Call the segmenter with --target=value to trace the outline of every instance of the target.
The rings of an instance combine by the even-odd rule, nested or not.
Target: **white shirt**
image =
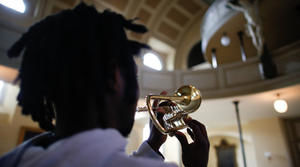
[[[125,153],[125,149],[127,142],[125,138],[115,129],[96,129],[94,130],[86,131],[75,135],[68,138],[57,141],[46,149],[39,147],[33,146],[27,149],[23,155],[19,164],[19,167],[113,167],[118,166],[127,167],[136,167],[140,166],[145,167],[176,167],[176,164],[164,163],[162,157],[152,150],[150,146],[145,141],[141,146],[138,151],[133,154],[133,156],[129,156]]]

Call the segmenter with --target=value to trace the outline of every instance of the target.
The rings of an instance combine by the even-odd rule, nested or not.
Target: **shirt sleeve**
[[[132,156],[135,157],[142,157],[155,159],[164,161],[164,156],[161,154],[154,151],[146,141],[144,141],[141,145],[137,151],[133,152]]]

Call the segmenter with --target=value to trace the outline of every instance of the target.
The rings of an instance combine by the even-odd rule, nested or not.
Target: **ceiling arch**
[[[85,0],[86,3],[93,4],[97,9],[101,11],[108,8],[123,14],[128,18],[133,18],[137,17],[140,19],[136,22],[143,24],[147,26],[149,30],[149,32],[145,34],[139,34],[132,32],[128,33],[130,39],[131,38],[147,43],[151,37],[159,40],[174,48],[176,50],[188,50],[183,52],[181,51],[176,52],[175,59],[175,68],[181,68],[181,65],[176,65],[176,62],[181,62],[181,58],[178,58],[183,56],[184,61],[186,66],[186,60],[188,56],[189,50],[191,46],[187,49],[182,48],[183,43],[186,39],[186,34],[192,29],[196,22],[198,23],[201,19],[205,13],[208,7],[208,3],[202,0],[121,0],[123,1],[115,0]],[[46,15],[58,12],[58,11],[66,8],[75,6],[80,1],[68,0],[54,0],[51,7],[45,15]],[[197,40],[199,40],[201,36],[197,35]],[[199,29],[199,25],[197,25],[197,29]]]

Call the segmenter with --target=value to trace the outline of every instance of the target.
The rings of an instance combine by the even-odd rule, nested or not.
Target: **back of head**
[[[62,117],[70,124],[73,124],[85,115],[91,102],[96,100],[99,108],[103,106],[102,102],[105,96],[110,90],[110,86],[107,81],[112,77],[114,68],[119,67],[125,77],[129,82],[135,80],[133,55],[137,54],[141,47],[147,47],[146,45],[133,41],[127,39],[124,28],[140,33],[144,33],[148,30],[142,25],[133,24],[133,20],[127,20],[122,16],[113,12],[105,11],[102,13],[98,13],[95,8],[82,3],[71,10],[66,10],[54,15],[48,17],[32,26],[11,48],[8,52],[9,57],[15,57],[23,55],[23,58],[18,78],[20,81],[20,92],[18,98],[19,104],[22,108],[23,115],[31,115],[33,120],[39,122],[40,127],[46,130],[54,130],[55,126],[52,123],[58,114]],[[136,83],[129,83],[129,85],[136,86]],[[134,99],[127,98],[129,101]]]

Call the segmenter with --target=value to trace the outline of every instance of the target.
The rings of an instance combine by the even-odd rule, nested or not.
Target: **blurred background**
[[[201,91],[203,98],[200,108],[190,116],[206,125],[211,146],[210,150],[209,167],[241,167],[246,165],[253,167],[300,167],[300,0],[249,0],[231,1],[243,11],[231,6],[227,0],[82,0],[88,4],[94,5],[100,12],[108,8],[122,14],[127,18],[140,18],[137,22],[148,26],[149,32],[143,35],[128,32],[128,38],[144,42],[151,46],[153,50],[143,50],[136,62],[139,68],[138,73],[140,92],[139,106],[145,106],[144,97],[150,93],[158,94],[165,89],[171,96],[177,88],[183,85],[193,85]],[[26,139],[41,132],[36,123],[32,122],[29,117],[22,116],[16,101],[19,87],[13,82],[18,73],[21,59],[7,59],[6,50],[26,31],[29,26],[47,16],[58,12],[64,9],[72,8],[78,4],[81,0],[0,0],[0,155],[4,154]],[[149,136],[149,113],[137,113],[135,125],[128,139],[127,151],[129,155],[134,150]],[[175,138],[169,137],[161,150],[167,161],[175,162],[182,167],[180,145]],[[260,53],[255,41],[263,41],[263,54]],[[238,108],[238,114],[233,101],[239,101]],[[242,136],[239,130],[239,124],[241,128]]]

